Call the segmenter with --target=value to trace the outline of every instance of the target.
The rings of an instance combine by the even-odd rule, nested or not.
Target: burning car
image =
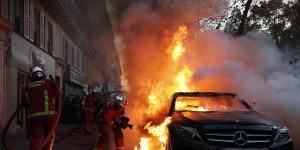
[[[243,100],[239,98],[236,94],[228,93],[198,92],[179,92],[173,94],[169,114],[172,120],[168,127],[169,133],[166,147],[170,150],[231,150],[252,149],[265,150],[269,149],[288,150],[292,150],[293,148],[292,140],[289,135],[288,129],[258,113],[249,105]]]

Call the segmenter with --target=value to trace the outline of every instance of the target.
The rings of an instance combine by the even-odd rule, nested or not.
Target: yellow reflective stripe
[[[48,91],[46,90],[44,90],[45,106],[45,112],[48,112],[49,110],[49,100]]]
[[[45,83],[45,81],[35,81],[30,83],[30,87],[41,86],[41,84]]]
[[[116,147],[116,150],[125,150],[125,147]]]
[[[30,87],[35,87],[43,85],[41,84],[30,84],[29,88]]]
[[[55,134],[53,133],[52,135],[50,147],[50,150],[53,150],[53,147],[55,138]]]
[[[49,111],[47,112],[38,112],[30,114],[29,115],[28,117],[30,118],[33,117],[42,116],[49,115],[53,115],[57,113],[53,111]]]
[[[31,84],[41,84],[46,82],[44,81],[33,81],[35,82],[31,82]]]

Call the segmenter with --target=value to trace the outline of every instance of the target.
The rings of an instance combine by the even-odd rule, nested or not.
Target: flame
[[[167,51],[168,54],[171,54],[172,59],[175,61],[177,61],[182,55],[185,51],[185,47],[184,46],[183,41],[186,37],[188,32],[186,26],[180,26],[177,32],[175,33],[170,47]]]
[[[166,102],[165,100],[169,98],[169,96],[175,92],[179,91],[183,91],[187,92],[192,90],[191,89],[188,84],[192,75],[192,72],[188,66],[181,64],[180,60],[186,50],[183,41],[186,37],[188,32],[186,26],[180,26],[173,36],[172,41],[169,47],[166,52],[174,64],[171,66],[175,73],[172,81],[166,83],[165,81],[157,82],[153,86],[153,83],[149,83],[150,91],[148,97],[147,95],[148,101],[148,106],[146,115],[150,116],[154,116],[158,114],[162,110],[166,107]],[[168,134],[168,130],[167,125],[171,122],[171,118],[167,116],[161,124],[157,125],[152,125],[153,122],[149,122],[143,127],[147,131],[147,135],[145,135],[140,138],[140,142],[138,146],[135,146],[134,150],[151,150],[155,149],[164,150],[166,145]],[[173,73],[169,74],[172,75]]]
[[[190,83],[190,79],[192,75],[192,74],[191,70],[187,67],[185,66],[183,71],[179,72],[177,76],[175,78],[175,83],[177,83],[178,87],[179,88],[175,91],[179,91],[186,92],[190,91],[190,89],[187,84],[189,81]]]
[[[206,106],[200,106],[196,104],[197,105],[193,105],[185,103],[181,101],[176,101],[175,108],[177,110],[182,110],[197,111],[203,111],[201,112],[206,111],[210,110],[204,107]],[[193,106],[197,106],[198,107],[193,107]]]
[[[139,144],[140,148],[137,147],[137,146],[133,149],[138,150],[150,150],[154,149],[165,150],[167,141],[168,133],[167,125],[171,123],[171,117],[167,117],[160,125],[154,126],[156,125],[152,125],[151,126],[152,122],[148,122],[144,128],[145,129],[149,132],[147,133],[151,136],[146,137],[142,137],[140,138],[140,142]]]

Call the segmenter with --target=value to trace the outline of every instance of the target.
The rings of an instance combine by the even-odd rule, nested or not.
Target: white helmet
[[[127,101],[123,95],[117,95],[114,97],[114,101],[118,103],[120,106],[124,107],[127,103]]]
[[[33,66],[32,71],[32,77],[35,78],[46,78],[46,74],[45,74],[43,69],[39,66]]]

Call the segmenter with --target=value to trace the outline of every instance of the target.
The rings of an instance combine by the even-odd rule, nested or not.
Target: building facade
[[[0,129],[2,129],[4,125],[3,122],[4,120],[2,116],[4,116],[5,112],[3,111],[5,110],[4,106],[5,102],[6,92],[7,91],[5,87],[6,83],[6,71],[7,57],[11,54],[10,49],[10,43],[9,41],[10,37],[10,33],[14,28],[13,23],[12,25],[9,21],[9,0],[0,0]]]
[[[10,33],[10,54],[6,64],[6,81],[5,85],[6,89],[6,95],[3,104],[3,119],[0,123],[6,122],[8,118],[13,112],[22,100],[22,90],[24,86],[29,83],[30,69],[35,63],[43,64],[46,74],[55,77],[57,83],[61,88],[63,92],[63,95],[74,94],[81,94],[87,88],[87,84],[85,80],[86,72],[86,61],[88,56],[92,55],[93,51],[88,44],[75,23],[66,10],[66,5],[62,4],[60,0],[9,0],[9,22],[15,26],[14,31]],[[25,129],[26,112],[21,111],[10,128],[12,132],[18,129]]]
[[[107,0],[86,0],[82,1],[78,0],[73,0],[73,2],[80,11],[85,16],[86,20],[83,22],[79,23],[79,25],[86,35],[91,44],[96,51],[94,58],[88,60],[89,64],[87,77],[90,84],[95,84],[100,86],[103,92],[108,91],[121,90],[121,71],[119,55],[114,42],[115,38],[113,30],[113,23],[110,19],[109,14],[107,7]],[[118,1],[118,3],[123,3],[123,1]],[[63,1],[69,1],[65,0]]]
[[[87,92],[88,86],[96,86],[103,92],[117,90],[121,90],[120,81],[120,67],[118,55],[113,43],[114,39],[111,25],[106,8],[105,0],[86,0],[82,1],[68,0],[0,0],[1,4],[0,9],[1,14],[0,17],[0,129],[2,128],[18,105],[22,100],[22,90],[25,85],[29,83],[30,70],[33,65],[38,63],[43,65],[47,75],[52,75],[56,80],[62,91],[64,98],[71,94],[75,95]],[[10,127],[10,132],[21,130],[25,130],[26,112],[20,111]]]

